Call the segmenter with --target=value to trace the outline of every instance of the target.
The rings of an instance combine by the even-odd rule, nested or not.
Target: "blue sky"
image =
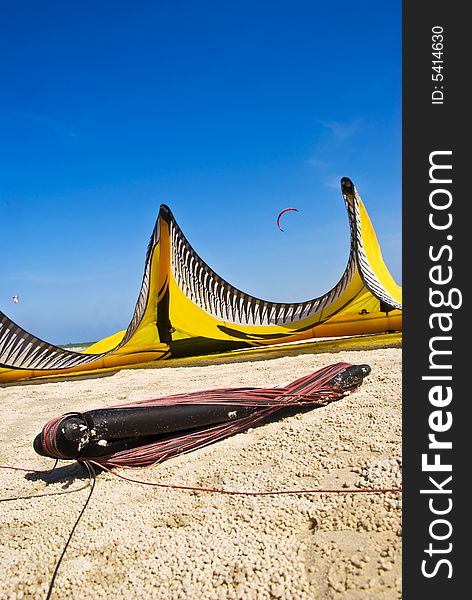
[[[146,246],[162,201],[168,204],[193,247],[221,276],[245,291],[270,300],[289,301],[303,300],[324,293],[341,276],[348,254],[348,225],[338,181],[344,175],[353,179],[369,211],[387,264],[397,281],[401,283],[401,1],[375,2],[257,1],[145,1],[18,2],[1,0],[0,46],[3,88],[0,98],[0,259],[0,309],[24,328],[56,344],[96,340],[128,326],[142,277]],[[278,212],[289,205],[300,210],[284,215],[284,234],[278,231],[275,220]],[[13,294],[21,296],[19,305],[11,301]]]

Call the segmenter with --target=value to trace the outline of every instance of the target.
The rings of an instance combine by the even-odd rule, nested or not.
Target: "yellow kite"
[[[395,283],[384,262],[376,236],[365,207],[351,179],[342,178],[341,185],[350,225],[350,252],[346,268],[338,283],[322,296],[298,303],[277,303],[256,298],[235,288],[214,272],[198,255],[184,236],[168,207],[162,204],[147,250],[143,280],[133,316],[128,328],[94,344],[82,353],[70,351],[48,343],[27,332],[0,311],[0,382],[104,369],[154,361],[161,359],[212,353],[319,337],[350,335],[401,330],[402,319],[401,288]]]

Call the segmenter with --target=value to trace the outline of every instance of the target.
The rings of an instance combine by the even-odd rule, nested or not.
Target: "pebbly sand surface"
[[[125,482],[112,475],[100,473],[89,504],[75,532],[57,576],[52,598],[93,599],[102,598],[211,599],[387,600],[401,598],[401,494],[327,494],[248,497],[147,487]],[[33,453],[32,440],[50,418],[72,410],[82,411],[107,405],[208,388],[252,385],[265,387],[285,383],[328,364],[341,361],[371,364],[372,372],[355,394],[327,406],[260,427],[155,467],[130,472],[133,477],[147,481],[236,490],[269,490],[327,488],[376,488],[401,486],[401,348],[296,355],[226,364],[123,370],[103,377],[0,386],[1,437],[0,464],[48,470],[54,462]],[[88,479],[76,463],[63,461],[52,474],[36,475],[0,469],[1,499],[38,495],[34,497],[0,502],[0,598],[45,598],[56,563],[89,491]]]

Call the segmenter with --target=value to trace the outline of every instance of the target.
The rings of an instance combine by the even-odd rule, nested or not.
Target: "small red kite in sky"
[[[279,230],[283,232],[284,230],[281,228],[280,223],[281,216],[285,213],[289,211],[294,211],[298,212],[298,210],[297,208],[289,207],[284,209],[279,213],[279,214],[277,218],[277,226]]]

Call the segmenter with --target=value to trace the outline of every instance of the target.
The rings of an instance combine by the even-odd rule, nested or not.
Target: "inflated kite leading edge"
[[[375,233],[366,210],[351,179],[342,178],[341,188],[350,224],[350,252],[346,268],[338,283],[322,296],[298,303],[279,303],[262,300],[238,290],[219,276],[199,257],[185,237],[167,206],[162,204],[148,247],[142,284],[132,319],[127,329],[94,344],[83,353],[72,352],[50,344],[27,332],[0,311],[0,382],[20,379],[92,371],[153,361],[169,357],[189,356],[312,338],[401,330],[401,288],[395,283],[384,262]]]

